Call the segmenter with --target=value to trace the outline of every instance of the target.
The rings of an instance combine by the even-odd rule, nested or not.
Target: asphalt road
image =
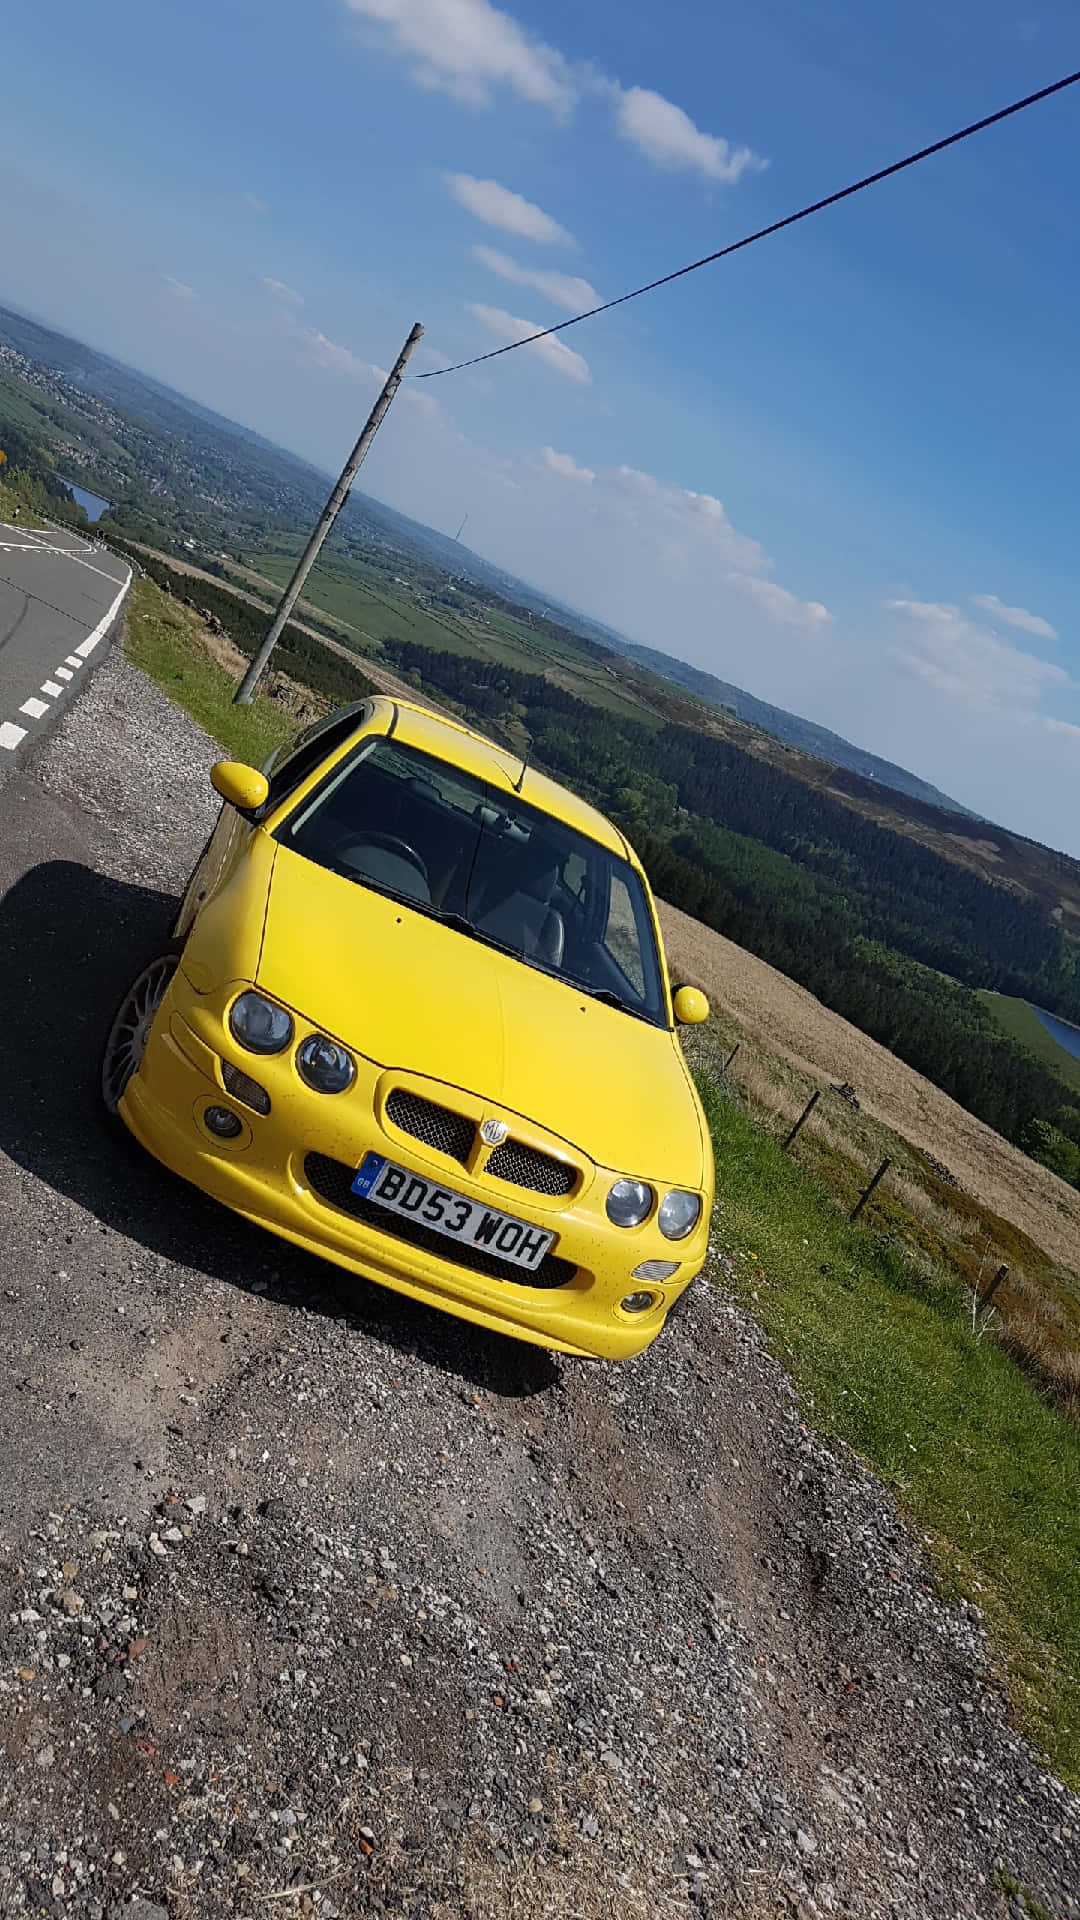
[[[38,737],[76,695],[93,656],[107,636],[130,578],[130,569],[118,557],[75,534],[36,531],[0,523],[0,779],[15,757],[29,753]]]

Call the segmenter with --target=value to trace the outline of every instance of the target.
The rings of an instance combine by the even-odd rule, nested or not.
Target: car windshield
[[[276,839],[313,862],[410,905],[626,1011],[657,1024],[667,1024],[660,965],[645,889],[634,867],[586,835],[453,766],[385,736],[375,736],[337,766],[277,829]]]

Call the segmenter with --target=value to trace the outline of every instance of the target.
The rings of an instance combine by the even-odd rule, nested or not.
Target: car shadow
[[[364,1335],[508,1399],[535,1396],[558,1386],[561,1372],[553,1354],[478,1328],[348,1274],[247,1223],[161,1167],[106,1120],[96,1092],[99,1060],[110,1016],[142,960],[167,943],[179,902],[174,896],[99,875],[81,864],[57,860],[29,870],[0,901],[0,1004],[5,1020],[5,1056],[0,1088],[0,1148],[18,1165],[88,1211],[105,1227],[137,1242],[160,1257],[240,1288],[347,1322]]]

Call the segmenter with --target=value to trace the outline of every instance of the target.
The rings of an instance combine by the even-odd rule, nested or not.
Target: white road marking
[[[6,543],[13,548],[17,544],[20,550],[50,553],[66,558],[103,578],[115,581],[117,576],[110,571],[95,566],[68,547],[62,547],[32,536],[29,529],[21,530],[22,537],[18,542]],[[88,546],[84,550],[88,552],[99,550]],[[3,528],[4,532],[15,532],[15,529]],[[129,571],[128,580],[131,576]]]
[[[116,596],[109,609],[86,639],[75,649],[75,653],[85,660],[107,632],[123,600],[132,577],[129,570],[127,577]]]
[[[81,666],[107,633],[130,586],[132,575],[130,568],[127,576],[107,611],[92,631],[68,659],[70,669],[76,669]],[[13,722],[0,722],[0,748],[13,750],[27,737],[27,729]],[[56,678],[47,680],[40,690],[52,698],[59,698],[65,689],[57,681],[72,681],[73,671],[58,667],[55,671]],[[20,712],[33,720],[39,720],[49,712],[49,701],[32,696],[21,705]],[[55,551],[79,564],[87,564],[63,549],[46,549]],[[115,581],[115,575],[102,575],[109,578]],[[102,570],[93,568],[96,573]]]

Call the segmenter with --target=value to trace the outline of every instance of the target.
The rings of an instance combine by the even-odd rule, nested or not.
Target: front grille
[[[390,1093],[386,1106],[387,1117],[402,1131],[434,1148],[463,1165],[467,1163],[474,1144],[476,1128],[473,1122],[464,1116],[402,1088],[396,1088]]]
[[[407,1217],[392,1212],[360,1197],[351,1190],[355,1169],[326,1156],[311,1152],[305,1159],[305,1174],[312,1189],[325,1201],[363,1223],[453,1263],[495,1279],[509,1281],[522,1286],[548,1291],[570,1284],[576,1273],[575,1265],[548,1252],[538,1269],[529,1271],[472,1246],[456,1243]]]
[[[486,1172],[497,1178],[525,1189],[552,1196],[566,1196],[573,1190],[578,1178],[576,1169],[511,1138],[495,1149],[487,1161]]]

